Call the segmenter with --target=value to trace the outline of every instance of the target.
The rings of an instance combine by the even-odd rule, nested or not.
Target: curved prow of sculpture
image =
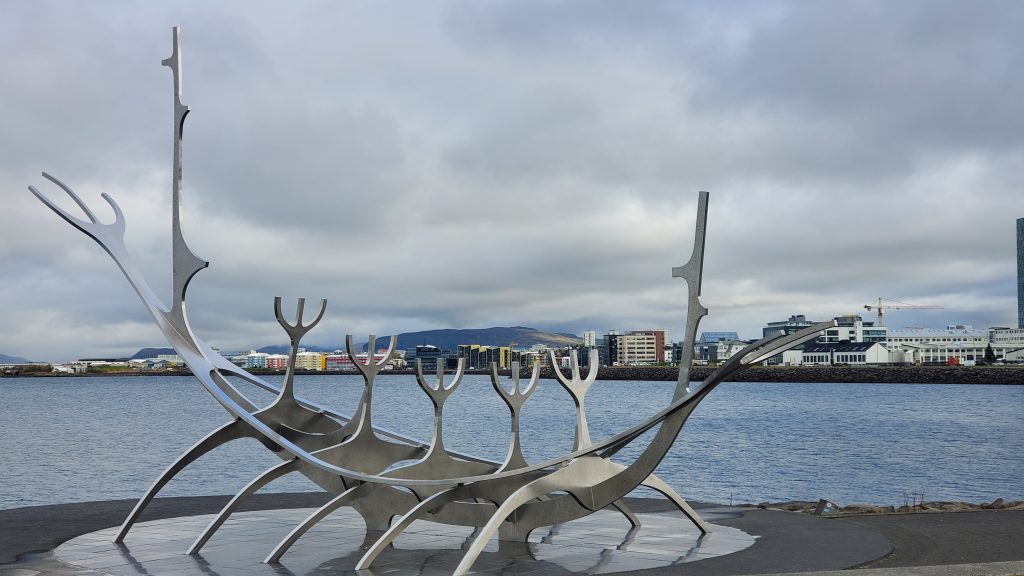
[[[175,26],[172,30],[172,55],[161,63],[171,69],[174,77],[173,88],[173,141],[174,153],[172,173],[172,294],[170,307],[164,304],[137,270],[125,246],[125,225],[122,211],[112,198],[104,192],[103,197],[115,212],[115,221],[111,224],[100,224],[94,214],[68,186],[44,172],[43,176],[57,185],[71,197],[88,218],[89,222],[71,216],[30,185],[30,191],[57,214],[101,245],[114,260],[154,318],[170,344],[176,349],[185,348],[196,354],[187,354],[193,361],[204,360],[188,367],[194,371],[215,368],[238,372],[238,368],[228,368],[231,364],[194,335],[188,322],[185,304],[186,291],[193,276],[208,266],[208,262],[195,255],[184,240],[180,218],[182,162],[181,146],[184,121],[190,109],[182,103],[182,72],[179,28]],[[203,385],[215,385],[219,391],[248,411],[255,411],[255,405],[226,380],[221,378]],[[250,382],[254,377],[242,371]]]

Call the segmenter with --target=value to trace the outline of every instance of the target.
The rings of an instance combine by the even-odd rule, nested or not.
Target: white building
[[[920,364],[945,364],[954,359],[963,364],[970,364],[985,360],[986,351],[990,344],[996,360],[1011,360],[1015,350],[1024,349],[1024,330],[996,328],[990,329],[976,329],[968,325],[951,325],[943,329],[914,328],[890,330],[889,347],[891,351],[893,362]]]
[[[802,348],[797,348],[784,351],[781,355],[777,355],[775,358],[781,358],[781,365],[786,366],[795,366],[803,364],[803,352]],[[767,361],[764,364],[769,365]]]
[[[998,327],[989,329],[989,338],[990,342],[994,348],[1004,349],[1008,352],[1015,349],[1024,348],[1024,329],[1015,329]]]
[[[997,327],[989,329],[989,336],[991,344],[997,360],[1003,360],[1007,362],[1018,363],[1024,363],[1024,328],[1013,329]]]
[[[802,349],[811,346],[825,344],[856,343],[886,343],[888,330],[885,326],[875,326],[874,322],[863,320],[859,315],[851,314],[833,318],[838,325],[827,329],[818,337],[814,343],[807,343],[796,346],[793,350],[778,354],[768,359],[765,363],[769,365],[795,365],[803,362]],[[793,315],[787,321],[769,322],[763,330],[763,337],[789,335],[818,323],[810,320],[803,315]],[[888,363],[888,358],[882,363]]]
[[[80,362],[73,362],[75,363],[61,364],[55,364],[51,365],[51,372],[55,373],[72,374],[83,374],[87,373],[88,365]]]
[[[806,345],[802,351],[802,363],[806,365],[821,364],[825,365],[840,364],[859,365],[874,364],[884,364],[889,362],[889,352],[881,342],[839,342],[837,343],[816,343]]]
[[[955,343],[967,346],[980,346],[983,350],[990,340],[988,330],[976,329],[969,325],[951,325],[943,329],[917,328],[890,329],[889,334],[889,342],[891,346],[906,344],[939,343]]]
[[[875,326],[873,322],[865,322],[858,314],[835,317],[838,326],[827,329],[822,336],[817,339],[817,343],[837,343],[845,341],[854,342],[887,342],[888,328],[884,326]]]
[[[172,365],[180,365],[184,364],[184,361],[179,354],[161,354],[156,357],[157,360],[162,360]]]
[[[583,347],[587,348],[591,348],[596,347],[597,343],[597,335],[596,331],[590,330],[588,331],[584,331],[582,336],[582,340]]]

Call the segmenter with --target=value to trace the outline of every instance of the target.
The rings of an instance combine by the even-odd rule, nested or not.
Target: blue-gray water
[[[926,500],[990,501],[996,498],[1024,499],[1024,386],[857,384],[812,384],[724,383],[695,412],[657,472],[686,498],[703,501],[744,502],[830,499],[840,503],[903,504],[906,493],[922,494]],[[138,497],[163,468],[209,430],[227,421],[226,412],[190,377],[0,378],[0,420],[4,444],[0,466],[0,508],[67,502]],[[500,460],[508,444],[509,415],[486,377],[468,376],[446,406],[446,447]],[[240,440],[202,458],[165,488],[163,495],[231,494],[278,460],[253,440]],[[591,434],[595,442],[637,423],[668,404],[674,383],[597,381],[586,398]],[[552,381],[543,381],[523,411],[523,441],[527,460],[537,461],[569,451],[572,442],[573,410],[567,395]],[[427,441],[432,427],[429,401],[410,376],[378,378],[374,394],[375,423]],[[349,412],[355,407],[362,384],[357,376],[307,376],[297,379],[298,394]],[[284,478],[267,491],[313,490],[304,480]],[[245,388],[252,400],[265,403],[271,396]]]

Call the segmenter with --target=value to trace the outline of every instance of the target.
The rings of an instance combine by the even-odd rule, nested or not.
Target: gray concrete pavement
[[[1001,511],[865,516],[829,519],[787,512],[751,508],[698,505],[719,524],[736,528],[759,538],[754,546],[735,553],[677,566],[621,574],[720,576],[748,574],[807,573],[823,574],[856,567],[856,576],[895,576],[899,575],[948,576],[963,574],[1024,574],[1024,511]],[[57,566],[46,552],[74,536],[118,525],[135,503],[124,500],[0,510],[0,576],[17,576],[33,574],[82,574]],[[214,513],[228,500],[226,496],[157,499],[143,519],[153,519]],[[249,510],[314,507],[326,500],[320,493],[258,495],[245,507]],[[631,506],[639,512],[668,511],[665,501],[632,499]],[[22,562],[10,565],[20,555]]]
[[[981,511],[852,516],[834,520],[835,522],[852,523],[877,530],[891,540],[894,546],[892,553],[865,566],[873,568],[908,567],[927,565],[946,565],[1016,561],[1024,560],[1024,510],[985,510]]]

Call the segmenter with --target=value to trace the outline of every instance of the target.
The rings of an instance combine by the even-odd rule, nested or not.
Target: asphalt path
[[[985,510],[981,511],[852,516],[831,521],[855,524],[876,530],[885,535],[895,545],[892,553],[865,566],[873,568],[885,568],[1020,561],[1024,560],[1024,510]]]

